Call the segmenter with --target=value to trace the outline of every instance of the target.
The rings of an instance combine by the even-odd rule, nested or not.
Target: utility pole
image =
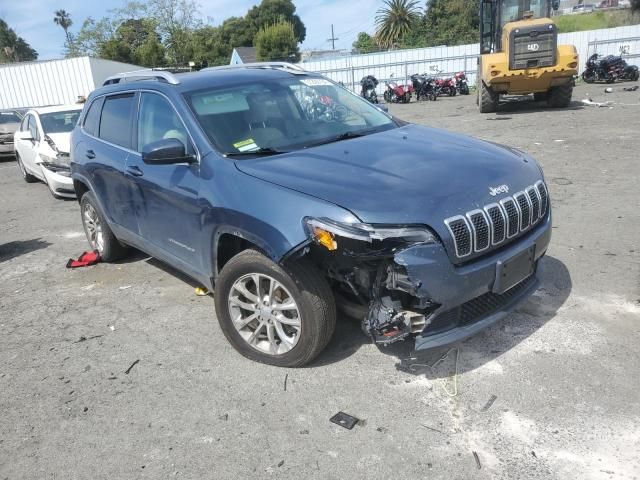
[[[334,26],[332,23],[331,28],[331,38],[327,39],[327,41],[331,41],[332,43],[332,50],[335,50],[335,41],[340,39],[338,38],[336,38],[334,34]]]

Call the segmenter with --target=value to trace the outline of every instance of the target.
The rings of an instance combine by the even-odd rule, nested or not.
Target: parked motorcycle
[[[586,69],[582,74],[582,79],[587,83],[593,83],[599,81],[603,81],[607,83],[612,83],[618,79],[636,81],[640,78],[640,74],[636,65],[629,65],[622,57],[611,55],[602,58],[596,53],[589,57],[586,64]]]
[[[437,98],[434,79],[425,75],[415,74],[410,77],[411,79],[413,88],[416,94],[417,101],[426,100],[435,101]]]
[[[378,101],[376,90],[375,90],[379,82],[373,75],[368,75],[364,77],[360,80],[361,88],[361,96],[370,102],[377,105]]]
[[[452,78],[438,78],[435,80],[436,88],[440,95],[455,96],[457,93],[455,80]]]
[[[455,74],[455,79],[456,89],[460,95],[469,95],[470,92],[465,72],[459,72]]]
[[[385,81],[386,88],[383,96],[386,102],[391,103],[409,103],[414,89],[412,85],[401,85],[393,80],[393,74],[392,74],[389,82]]]

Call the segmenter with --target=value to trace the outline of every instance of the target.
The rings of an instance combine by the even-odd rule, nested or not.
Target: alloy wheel
[[[272,277],[264,274],[252,273],[243,276],[236,280],[230,290],[228,298],[228,307],[233,324],[240,336],[253,348],[269,355],[278,356],[290,351],[297,343],[300,337],[301,329],[301,319],[299,309],[293,297],[283,284]]]
[[[104,238],[102,226],[100,219],[96,210],[89,202],[85,206],[83,213],[83,221],[88,240],[93,250],[98,250],[101,254],[104,249]]]

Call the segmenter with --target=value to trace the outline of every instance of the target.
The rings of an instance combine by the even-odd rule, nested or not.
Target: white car
[[[46,183],[54,197],[75,198],[76,194],[70,174],[70,135],[77,121],[82,109],[82,104],[69,105],[31,109],[27,112],[14,136],[14,144],[19,167],[26,182],[31,183],[41,180]]]

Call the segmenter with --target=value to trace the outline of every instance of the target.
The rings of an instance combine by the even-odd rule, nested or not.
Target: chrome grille
[[[465,257],[475,252],[482,252],[490,247],[499,245],[523,232],[536,224],[546,216],[549,204],[547,187],[541,180],[534,185],[528,187],[512,196],[508,196],[502,199],[497,203],[488,204],[482,209],[471,210],[464,215],[459,215],[445,219],[445,224],[452,236],[455,248],[455,255],[459,258]]]

